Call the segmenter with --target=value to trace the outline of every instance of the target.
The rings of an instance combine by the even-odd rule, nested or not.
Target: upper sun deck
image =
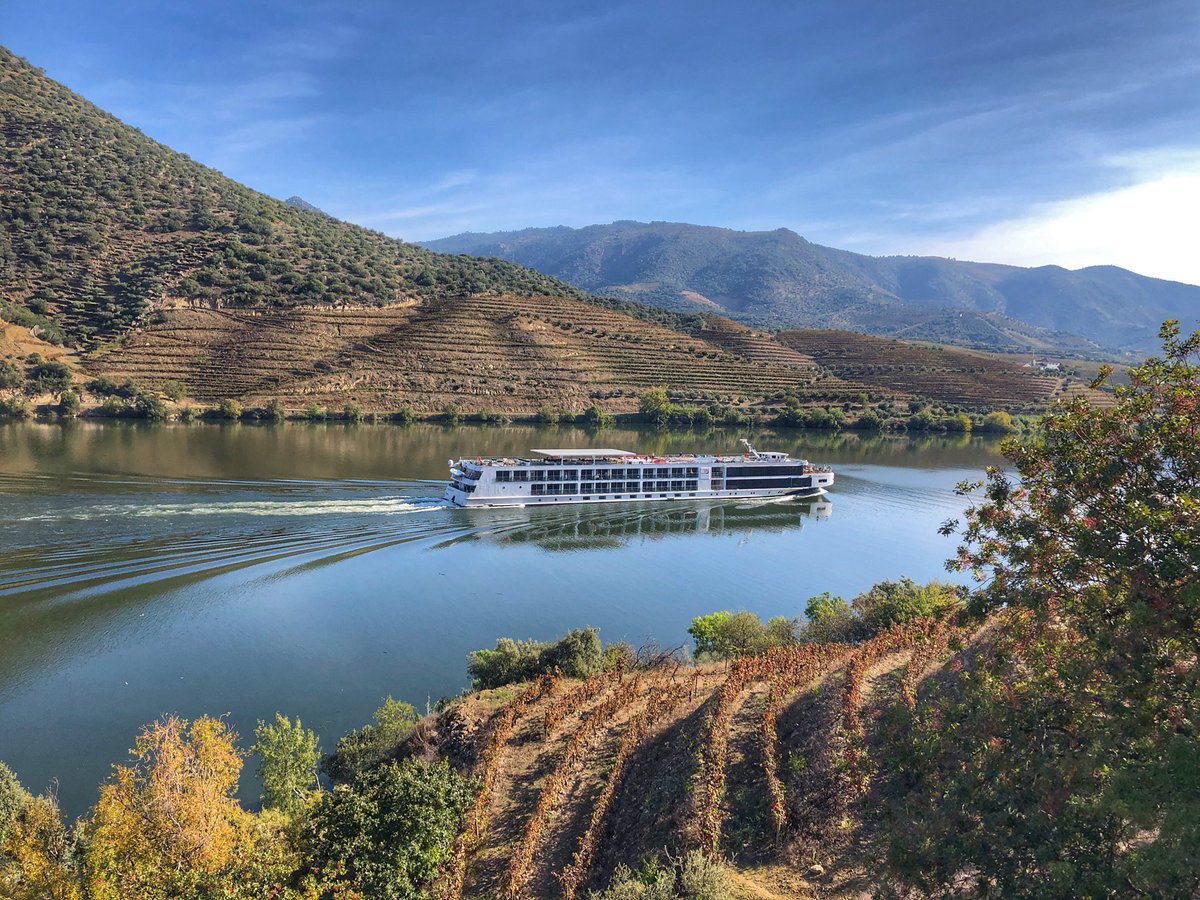
[[[481,466],[506,468],[532,466],[538,467],[613,464],[637,466],[672,465],[705,465],[729,463],[780,462],[806,465],[806,460],[790,458],[785,452],[762,452],[732,455],[642,454],[609,448],[597,449],[534,449],[530,451],[539,455],[540,459],[480,457],[474,459],[464,458],[461,462]]]

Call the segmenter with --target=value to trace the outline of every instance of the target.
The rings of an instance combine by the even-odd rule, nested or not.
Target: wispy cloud
[[[1024,265],[1058,264],[1070,268],[1108,264],[1167,279],[1200,285],[1200,254],[1197,250],[1197,236],[1200,232],[1200,148],[1165,148],[1157,150],[1111,158],[1109,163],[1131,175],[1134,183],[1060,202],[1035,205],[1025,215],[990,224],[962,238],[926,240],[920,248],[909,247],[908,251]]]

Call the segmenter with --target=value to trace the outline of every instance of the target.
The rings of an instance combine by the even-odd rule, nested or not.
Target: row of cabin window
[[[530,489],[533,496],[548,495],[603,494],[626,492],[633,494],[643,491],[698,491],[698,480],[674,480],[673,481],[641,482],[601,482],[533,484]]]
[[[548,470],[502,469],[496,471],[496,482],[574,481],[578,479],[597,480],[626,478],[630,479],[699,478],[699,467],[650,467],[646,468],[582,469],[554,469]]]

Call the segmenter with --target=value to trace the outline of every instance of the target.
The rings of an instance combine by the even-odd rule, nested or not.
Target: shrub
[[[536,421],[543,424],[558,424],[562,419],[562,411],[549,406],[541,406],[538,410],[535,416]]]
[[[840,410],[817,407],[805,409],[794,402],[783,408],[775,417],[773,423],[780,427],[802,427],[835,430],[840,429],[845,423],[845,414]]]
[[[312,422],[325,421],[328,417],[327,411],[315,404],[310,404],[305,410],[304,417],[306,420]]]
[[[75,391],[67,390],[62,393],[58,406],[58,411],[61,416],[68,417],[73,417],[79,414],[81,406],[81,401],[79,396]]]
[[[269,402],[264,411],[262,417],[265,421],[276,422],[283,422],[286,418],[286,411],[281,401],[277,399],[274,399]]]
[[[645,861],[636,872],[626,864],[618,865],[607,888],[602,891],[593,891],[588,894],[589,900],[731,900],[732,886],[725,864],[719,860],[708,857],[698,850],[691,850],[682,859],[670,859],[665,866],[656,859]]]
[[[87,383],[86,390],[90,393],[96,396],[106,396],[117,395],[122,392],[122,386],[106,376],[100,376]]]
[[[930,431],[935,429],[937,421],[933,413],[926,409],[922,408],[908,419],[907,424],[907,428],[912,431]]]
[[[973,425],[972,419],[967,415],[963,413],[943,419],[940,424],[948,431],[968,433],[972,431]]]
[[[357,781],[321,795],[313,808],[301,837],[307,863],[329,873],[357,896],[394,900],[422,897],[448,859],[474,798],[475,784],[455,773],[444,760],[430,764],[411,759],[399,763],[389,762],[363,774]]]
[[[994,411],[987,414],[984,418],[980,428],[981,431],[997,433],[1012,433],[1015,429],[1014,423],[1012,417],[1008,412],[1002,411]]]
[[[343,408],[342,417],[345,421],[355,424],[360,424],[363,420],[363,414],[361,408],[355,404],[351,403],[346,403]]]
[[[744,610],[736,612],[722,611],[695,618],[688,630],[694,641],[695,653],[698,658],[727,659],[762,653],[773,647],[784,646],[795,642],[794,623],[785,617],[777,617],[764,624],[757,614]]]
[[[898,581],[882,581],[852,599],[851,605],[867,637],[890,626],[925,617],[943,617],[963,605],[967,592],[964,587],[934,581],[924,585],[918,585],[909,578],[904,578]]]
[[[474,651],[468,655],[468,673],[472,676],[474,689],[494,688],[507,684],[529,680],[557,668],[565,675],[572,677],[586,677],[605,667],[605,656],[597,629],[587,628],[571,632],[556,642],[519,641],[503,638],[498,641],[495,649]]]
[[[338,741],[335,751],[323,760],[322,767],[333,779],[340,781],[352,781],[362,773],[377,766],[386,761],[397,759],[403,745],[412,733],[419,720],[416,710],[411,704],[395,700],[389,695],[383,705],[373,715],[374,722],[344,736]]]
[[[163,383],[162,388],[163,394],[170,400],[177,403],[186,395],[186,390],[183,384],[175,380],[170,380]]]
[[[55,362],[40,362],[30,368],[27,374],[25,388],[26,392],[32,395],[48,393],[58,396],[72,384],[72,372],[66,364]]]
[[[541,654],[539,665],[542,671],[550,671],[557,668],[564,676],[581,678],[586,677],[602,669],[604,664],[604,654],[598,631],[592,628],[587,628],[572,631],[558,641],[548,646]]]
[[[105,397],[100,406],[99,411],[100,415],[108,417],[121,417],[127,415],[127,405],[125,400],[114,394]]]
[[[593,403],[585,412],[583,416],[583,420],[585,424],[598,428],[604,428],[611,427],[615,421],[613,416],[605,412],[597,405]]]
[[[126,404],[125,409],[127,414],[153,421],[163,421],[167,419],[169,412],[164,402],[156,396],[149,394],[139,394],[133,398],[131,403]]]
[[[841,597],[825,592],[809,599],[805,609],[806,621],[800,630],[800,639],[807,642],[822,643],[853,641],[862,636],[862,625],[850,604]]]
[[[242,404],[236,400],[229,398],[221,400],[217,408],[218,417],[227,420],[235,420],[240,419],[244,411]]]
[[[25,379],[24,375],[18,366],[9,360],[4,360],[0,362],[0,390],[6,391],[14,393],[21,390],[24,385]]]
[[[14,418],[28,418],[31,414],[31,410],[27,401],[20,397],[7,397],[0,400],[0,416]]]
[[[405,425],[412,424],[416,419],[416,415],[412,408],[406,406],[391,415],[391,420],[396,423]]]
[[[77,843],[64,825],[56,797],[52,794],[35,797],[27,793],[15,780],[5,766],[0,764],[0,828],[0,896],[14,900],[42,900],[46,898],[73,900],[80,897],[80,876]]]
[[[680,897],[689,900],[728,900],[732,895],[732,887],[726,866],[718,859],[711,858],[696,849],[688,852],[679,865],[678,881]]]
[[[189,406],[185,406],[179,410],[179,421],[186,423],[192,422],[195,418],[195,412],[193,408]]]
[[[853,427],[860,430],[869,431],[880,431],[884,426],[884,420],[878,413],[873,410],[867,410],[854,422]]]
[[[463,418],[461,410],[455,404],[451,404],[444,407],[441,416],[442,421],[451,425],[457,425],[461,423]]]

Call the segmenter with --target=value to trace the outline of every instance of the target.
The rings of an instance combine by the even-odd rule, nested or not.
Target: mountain
[[[1137,353],[1155,347],[1158,328],[1166,318],[1179,318],[1194,326],[1200,313],[1200,287],[1154,279],[1108,265],[1071,271],[1055,266],[1029,268],[928,257],[873,257],[813,244],[788,229],[756,233],[678,223],[621,221],[576,229],[556,227],[487,234],[466,233],[421,244],[436,251],[496,257],[529,266],[591,292],[613,294],[672,309],[718,312],[759,327],[839,328],[1015,352],[1065,351],[1084,354],[1110,347]]]
[[[584,292],[526,268],[501,261],[444,256],[326,216],[317,216],[251,190],[146,137],[52,80],[5,49],[0,47],[0,251],[0,316],[28,325],[53,340],[98,347],[174,307],[195,306],[239,310],[357,305],[379,307],[407,300],[451,297],[490,291],[581,297]]]
[[[645,389],[666,383],[676,400],[761,412],[786,400],[859,409],[865,396],[874,404],[922,397],[952,408],[1035,410],[1075,387],[1065,379],[964,351],[920,352],[910,344],[861,343],[834,332],[795,332],[784,340],[713,314],[713,303],[691,302],[708,315],[643,305],[622,297],[647,298],[629,289],[607,299],[507,260],[444,254],[415,246],[255,192],[154,141],[97,108],[5,50],[0,53],[0,358],[25,359],[35,351],[93,375],[102,375],[207,404],[230,398],[261,406],[277,399],[293,410],[313,405],[437,413],[451,405],[461,412],[530,415],[546,404],[577,413],[596,403],[609,413],[634,412]],[[866,305],[895,310],[900,302],[850,284]],[[818,254],[812,266],[837,274]],[[781,245],[800,240],[781,231]],[[863,365],[878,352],[879,366]]]
[[[298,196],[292,196],[283,201],[288,205],[304,211],[327,215],[323,210]]]

